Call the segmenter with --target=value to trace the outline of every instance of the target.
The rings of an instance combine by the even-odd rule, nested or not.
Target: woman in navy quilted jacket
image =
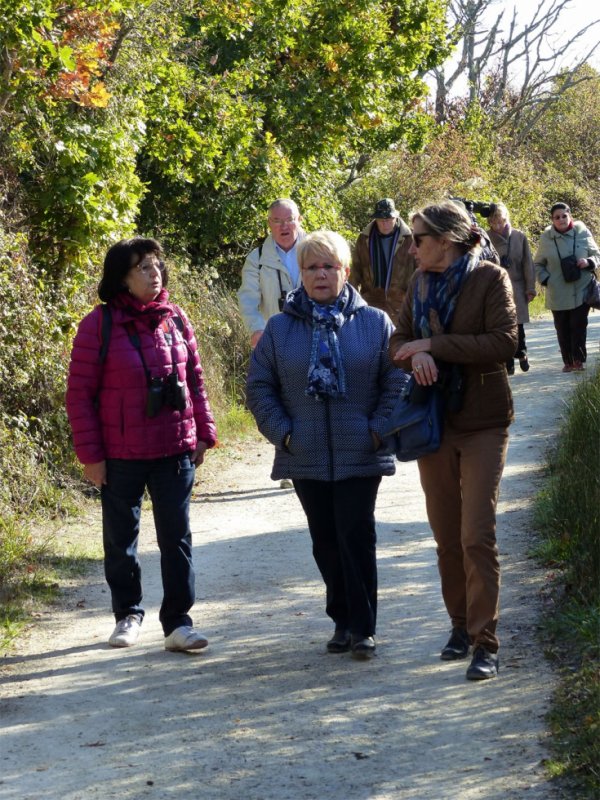
[[[127,647],[136,643],[143,619],[141,571],[137,551],[142,500],[146,487],[150,494],[161,561],[163,599],[159,615],[165,637],[165,649],[183,651],[205,648],[208,639],[194,628],[189,612],[196,598],[189,521],[189,505],[196,467],[203,462],[205,451],[216,443],[216,428],[205,391],[194,332],[183,312],[168,300],[168,273],[157,241],[138,237],[115,244],[107,252],[98,294],[107,307],[97,306],[79,325],[71,355],[66,402],[76,453],[84,468],[84,476],[101,490],[105,575],[110,589],[116,626],[108,641],[114,647]]]
[[[351,652],[354,658],[365,659],[374,655],[377,603],[376,539],[374,509],[381,476],[395,473],[394,457],[381,444],[381,435],[403,381],[400,372],[394,370],[386,352],[393,327],[387,314],[367,305],[347,280],[350,269],[350,248],[341,235],[327,231],[318,231],[308,235],[297,247],[303,286],[289,293],[282,312],[272,317],[252,355],[247,384],[247,402],[261,432],[276,446],[272,479],[290,478],[306,514],[315,560],[326,586],[326,611],[335,624],[334,636],[326,643],[329,653]]]

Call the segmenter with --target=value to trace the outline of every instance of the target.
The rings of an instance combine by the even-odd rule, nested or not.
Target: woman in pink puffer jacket
[[[193,329],[181,309],[169,302],[167,270],[162,260],[162,249],[156,240],[138,237],[115,244],[107,253],[98,294],[107,307],[97,306],[79,325],[71,353],[66,403],[77,456],[84,466],[84,476],[101,489],[105,575],[110,588],[116,625],[108,644],[121,648],[136,643],[143,618],[141,572],[137,551],[142,499],[146,488],[150,494],[161,560],[163,594],[160,617],[167,650],[197,650],[207,646],[207,639],[193,627],[189,612],[195,600],[189,516],[189,505],[196,467],[202,463],[205,451],[216,444],[216,428],[204,388],[202,371]]]

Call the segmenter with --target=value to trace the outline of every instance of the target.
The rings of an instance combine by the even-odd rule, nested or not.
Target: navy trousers
[[[166,636],[179,626],[193,624],[188,613],[195,601],[195,578],[192,560],[192,547],[189,523],[189,504],[195,476],[195,468],[188,453],[177,456],[146,460],[107,459],[107,484],[102,487],[103,533],[105,575],[111,592],[112,608],[117,621],[133,613],[143,619],[141,567],[137,553],[143,495],[146,487],[151,497],[158,547],[159,545],[163,595],[159,618]]]
[[[326,586],[326,613],[333,619],[336,628],[344,629],[361,638],[373,635],[376,629],[377,597],[376,534],[374,510],[381,476],[346,479],[341,481],[293,480],[294,488],[306,514],[313,545],[313,555]]]

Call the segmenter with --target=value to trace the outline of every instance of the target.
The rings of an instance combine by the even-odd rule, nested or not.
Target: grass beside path
[[[596,800],[600,795],[600,432],[600,367],[575,388],[568,401],[566,418],[548,458],[546,486],[537,499],[535,517],[542,539],[537,555],[552,571],[545,626],[550,641],[549,654],[559,665],[560,681],[549,716],[554,756],[548,765],[550,774],[562,780],[570,791],[576,791],[579,800]]]

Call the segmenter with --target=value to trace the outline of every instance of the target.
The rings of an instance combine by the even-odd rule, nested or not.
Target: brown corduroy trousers
[[[418,460],[422,488],[425,493],[428,518],[436,542],[443,599],[453,627],[466,628],[474,645],[482,645],[492,653],[498,650],[496,631],[499,609],[500,570],[496,540],[496,508],[500,481],[503,470],[508,442],[508,430],[504,427],[464,433],[447,427],[444,432],[441,448],[436,452]]]

